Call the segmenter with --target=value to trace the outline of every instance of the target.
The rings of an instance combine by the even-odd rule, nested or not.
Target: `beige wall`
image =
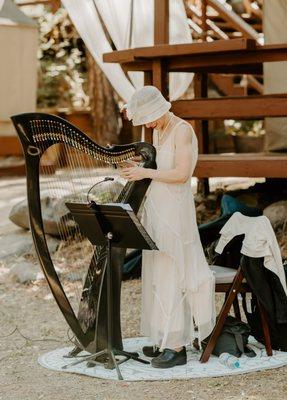
[[[263,23],[265,39],[265,44],[287,43],[287,0],[264,0],[264,19]],[[287,93],[287,62],[277,62],[273,63],[264,63],[264,88],[265,94],[280,93]],[[267,132],[265,145],[267,150],[287,150],[287,118],[267,118],[265,122]]]
[[[0,64],[0,135],[16,135],[9,118],[12,114],[35,111],[36,107],[37,73],[37,59],[38,37],[37,29],[32,27],[13,25],[0,25],[0,47],[1,51],[0,56],[1,59]]]

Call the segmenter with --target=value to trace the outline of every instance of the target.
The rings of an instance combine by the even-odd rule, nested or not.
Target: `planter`
[[[258,153],[263,151],[264,147],[264,135],[258,136],[240,136],[234,135],[232,136],[235,150],[236,153]]]

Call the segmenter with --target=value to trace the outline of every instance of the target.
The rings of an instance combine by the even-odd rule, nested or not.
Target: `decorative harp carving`
[[[59,194],[64,193],[68,198],[69,202],[73,201],[73,190],[74,188],[75,201],[79,203],[79,192],[83,202],[87,202],[86,192],[94,186],[95,192],[98,186],[94,184],[106,176],[104,166],[108,168],[108,174],[120,163],[140,156],[142,166],[150,168],[156,168],[155,157],[156,153],[154,147],[148,143],[140,142],[124,145],[117,145],[107,148],[98,145],[74,126],[59,117],[42,113],[28,113],[14,116],[12,119],[21,142],[26,163],[27,185],[27,193],[30,221],[30,226],[39,261],[51,291],[60,309],[75,337],[77,352],[84,349],[92,353],[99,351],[107,347],[106,281],[105,273],[106,263],[106,253],[104,247],[97,246],[92,249],[91,259],[84,269],[79,298],[76,307],[65,289],[49,250],[46,240],[42,215],[41,194],[42,180],[46,186],[53,182],[53,190]],[[122,349],[122,342],[120,318],[120,297],[122,270],[126,249],[112,249],[113,310],[116,317],[113,323],[113,342],[116,348]],[[137,213],[150,182],[149,178],[139,181],[125,183],[118,192],[111,189],[112,201],[129,203],[133,209]],[[50,175],[40,179],[41,161],[54,150],[56,154],[53,159],[57,161],[58,169],[50,170]],[[63,217],[59,225],[59,231],[63,231],[65,240],[71,240],[77,233],[76,223],[72,224]],[[60,187],[60,182],[64,183],[64,191]],[[89,174],[89,181],[85,176]],[[81,258],[81,247],[79,251]],[[111,200],[110,196],[107,201]]]

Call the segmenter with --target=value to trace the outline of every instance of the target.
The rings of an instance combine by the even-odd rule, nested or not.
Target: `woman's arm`
[[[175,142],[176,146],[175,153],[175,168],[167,170],[157,170],[145,168],[138,167],[124,168],[122,171],[121,176],[129,181],[142,180],[140,179],[148,178],[152,179],[156,181],[170,183],[182,183],[186,182],[190,175],[191,165],[191,155],[192,131],[189,127],[184,125],[184,129],[179,129],[176,133]]]

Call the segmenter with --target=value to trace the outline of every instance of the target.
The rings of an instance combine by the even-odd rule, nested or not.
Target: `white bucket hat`
[[[156,120],[165,114],[171,107],[171,103],[165,100],[165,99],[161,93],[156,87],[152,86],[144,86],[144,87],[135,91],[135,92],[129,101],[125,106],[128,119],[132,121],[133,125],[136,126],[146,124],[152,122]]]

